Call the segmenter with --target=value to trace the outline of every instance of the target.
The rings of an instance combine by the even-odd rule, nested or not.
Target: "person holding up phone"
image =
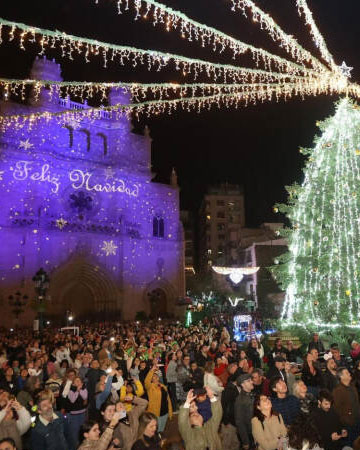
[[[172,405],[170,397],[167,390],[166,386],[160,383],[160,379],[158,373],[158,365],[155,361],[152,368],[147,375],[145,379],[145,386],[147,393],[149,401],[147,411],[148,411],[154,414],[158,417],[158,430],[161,434],[164,431],[168,418],[172,419]]]
[[[208,449],[213,450],[222,450],[222,445],[218,431],[222,416],[222,408],[221,403],[214,394],[209,387],[205,387],[207,397],[209,398],[211,405],[211,418],[205,422],[203,417],[199,412],[197,404],[197,397],[192,389],[188,392],[185,404],[180,409],[178,421],[180,433],[185,443],[186,450],[204,450]]]

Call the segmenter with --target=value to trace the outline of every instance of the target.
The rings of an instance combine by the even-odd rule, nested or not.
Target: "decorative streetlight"
[[[229,267],[213,266],[212,268],[216,273],[227,276],[228,275],[233,283],[236,285],[240,283],[245,275],[252,275],[259,271],[259,267]]]
[[[32,279],[35,285],[35,291],[37,295],[37,305],[39,325],[39,330],[41,331],[44,325],[43,322],[43,314],[45,310],[45,306],[46,294],[49,287],[50,281],[49,277],[46,271],[42,268],[40,268]]]
[[[14,314],[16,322],[17,322],[19,317],[24,311],[24,309],[23,309],[26,305],[28,300],[28,296],[26,295],[22,295],[20,291],[17,291],[14,295],[10,295],[8,298],[9,305],[12,307],[12,313]]]

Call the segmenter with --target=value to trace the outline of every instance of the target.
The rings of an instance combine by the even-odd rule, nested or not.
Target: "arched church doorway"
[[[89,305],[95,306],[95,301],[94,294],[90,286],[84,283],[73,283],[66,286],[63,292],[63,302],[64,308],[72,313],[75,317],[79,317],[86,316],[89,311]]]
[[[121,317],[122,298],[121,293],[114,281],[104,268],[91,264],[84,256],[77,256],[60,267],[51,275],[50,292],[52,301],[48,310],[49,314],[62,316],[67,311],[71,311],[75,317],[84,317],[93,318],[99,320]]]
[[[167,314],[167,298],[166,294],[164,290],[160,288],[157,288],[147,293],[149,299],[150,305],[150,313],[151,317],[156,318],[164,316]]]

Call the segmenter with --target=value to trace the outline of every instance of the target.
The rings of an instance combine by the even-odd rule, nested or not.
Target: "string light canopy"
[[[229,276],[229,277],[234,284],[239,284],[242,280],[245,275],[251,275],[256,273],[259,269],[259,267],[228,267],[216,266],[212,266],[213,270],[217,273],[225,276]]]
[[[221,107],[235,107],[260,102],[290,98],[297,95],[303,98],[308,95],[333,94],[345,94],[360,98],[360,86],[349,81],[351,68],[344,63],[340,66],[336,64],[314,20],[306,0],[296,0],[296,5],[300,16],[304,18],[316,47],[320,54],[320,59],[301,46],[294,37],[288,34],[266,13],[251,0],[230,0],[232,12],[240,11],[242,15],[258,25],[289,55],[287,59],[237,39],[217,29],[197,22],[180,11],[176,11],[155,0],[117,0],[117,13],[123,14],[131,10],[135,11],[135,19],[151,20],[154,25],[163,26],[166,31],[177,31],[184,40],[199,42],[202,47],[210,47],[217,54],[231,54],[232,64],[224,64],[168,53],[109,43],[67,34],[62,32],[38,28],[0,18],[0,42],[16,41],[22,50],[37,49],[38,55],[45,55],[53,49],[58,49],[61,58],[73,60],[75,55],[81,56],[87,64],[95,58],[101,58],[105,68],[111,62],[120,66],[128,65],[135,70],[138,66],[157,71],[167,68],[180,73],[187,82],[146,84],[140,83],[107,83],[51,82],[47,80],[0,80],[5,98],[14,93],[24,98],[26,85],[32,85],[35,101],[44,87],[49,87],[49,98],[55,94],[78,96],[83,102],[99,94],[104,103],[110,89],[122,86],[131,93],[133,101],[130,105],[119,104],[104,108],[87,107],[76,113],[76,120],[86,119],[95,120],[106,110],[107,114],[114,114],[115,118],[124,114],[129,115],[133,113],[138,117],[143,113],[147,116],[173,112],[179,108],[189,111],[197,111],[214,106]],[[0,127],[32,125],[37,119],[73,121],[75,113],[65,109],[60,112],[8,116],[0,118]],[[255,63],[255,68],[238,66],[237,59],[244,54],[250,55]],[[208,79],[207,83],[196,82],[200,75]],[[95,0],[96,5],[102,0]]]

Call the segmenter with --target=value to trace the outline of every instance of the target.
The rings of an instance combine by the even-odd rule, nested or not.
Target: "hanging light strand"
[[[45,51],[57,47],[61,48],[61,57],[73,60],[75,54],[82,55],[88,63],[91,56],[100,56],[103,60],[104,67],[106,67],[109,61],[116,61],[122,66],[128,63],[134,68],[138,65],[147,65],[148,70],[155,69],[159,71],[172,63],[177,71],[181,71],[184,76],[192,74],[195,80],[200,74],[204,74],[215,82],[220,78],[225,82],[272,82],[276,80],[283,80],[289,78],[289,74],[280,73],[216,63],[153,50],[146,50],[133,47],[117,45],[79,37],[60,32],[32,27],[24,24],[13,22],[0,18],[0,24],[10,28],[8,35],[9,42],[18,38],[20,48],[24,50],[26,42],[37,43],[37,37],[42,38],[38,40],[39,48],[38,55],[44,55]],[[314,77],[313,73],[309,71],[307,76]]]
[[[309,83],[307,90],[295,84],[251,86],[245,89],[243,85],[237,87],[223,85],[227,92],[219,92],[214,95],[161,100],[151,100],[138,103],[126,104],[120,104],[104,107],[92,108],[82,105],[83,109],[79,109],[79,103],[74,104],[74,109],[66,109],[56,112],[44,111],[27,114],[0,116],[0,128],[5,129],[9,127],[20,128],[26,127],[30,128],[41,120],[48,121],[54,118],[58,123],[63,124],[71,120],[79,121],[84,120],[118,119],[123,116],[129,117],[133,113],[137,119],[143,114],[147,117],[165,113],[170,114],[179,109],[199,112],[204,109],[209,109],[213,106],[237,107],[244,106],[260,102],[283,99],[287,100],[298,94],[303,98],[307,95],[314,95],[328,92],[328,86],[320,83],[315,90],[314,83]],[[61,104],[66,108],[67,102],[61,99]]]
[[[214,52],[223,53],[227,48],[231,51],[234,59],[240,55],[249,52],[258,67],[261,61],[265,69],[270,71],[274,68],[280,72],[307,76],[309,74],[314,72],[323,73],[325,69],[324,67],[317,67],[313,70],[308,69],[300,60],[300,65],[286,59],[273,54],[263,49],[255,47],[249,44],[236,39],[212,27],[200,23],[190,18],[182,12],[174,10],[154,0],[130,0],[136,13],[135,20],[141,18],[146,19],[150,19],[154,25],[163,25],[167,31],[175,30],[179,32],[181,37],[190,41],[199,41],[203,47],[211,46]],[[129,10],[129,0],[118,0],[117,5],[119,14]]]
[[[329,69],[323,64],[308,51],[301,46],[294,37],[284,32],[280,26],[274,21],[272,17],[263,11],[251,0],[231,0],[232,6],[232,11],[240,10],[246,18],[248,8],[251,12],[253,23],[259,23],[260,27],[268,33],[273,40],[280,43],[280,47],[284,49],[289,54],[299,63],[303,65],[310,63],[315,70],[324,71]]]
[[[325,40],[321,34],[313,18],[313,15],[307,4],[306,0],[296,0],[297,2],[298,11],[300,16],[304,15],[305,20],[306,24],[310,27],[310,33],[315,44],[317,48],[318,48],[323,59],[328,63],[332,70],[337,71],[337,66],[335,62],[333,57],[329,51],[326,44]]]
[[[257,91],[260,97],[265,92],[276,92],[279,96],[283,91],[287,96],[289,89],[295,89],[299,95],[303,91],[307,96],[310,90],[315,95],[322,93],[332,94],[338,92],[338,86],[325,78],[312,80],[295,76],[290,82],[282,83],[223,84],[219,83],[187,83],[183,84],[173,83],[154,83],[144,84],[140,83],[114,82],[103,83],[93,82],[62,81],[44,80],[25,80],[0,78],[0,86],[3,90],[5,98],[9,98],[10,93],[18,96],[24,101],[27,96],[26,87],[31,87],[33,100],[38,101],[43,90],[48,87],[47,93],[49,101],[60,96],[65,97],[71,96],[80,98],[81,102],[94,98],[99,94],[101,103],[106,101],[111,90],[121,90],[124,94],[129,93],[135,102],[141,102],[148,98],[162,100],[174,95],[182,97],[195,96],[203,96],[221,92],[228,93],[237,93],[241,91]],[[360,96],[360,88],[356,91]]]

